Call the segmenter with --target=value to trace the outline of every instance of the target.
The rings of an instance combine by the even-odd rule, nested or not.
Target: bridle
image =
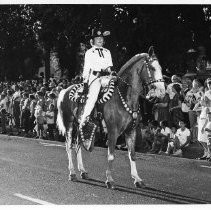
[[[155,71],[154,67],[150,64],[154,61],[158,61],[159,60],[155,57],[153,57],[147,58],[147,56],[144,62],[144,65],[146,65],[147,72],[149,77],[149,81],[148,82],[144,82],[143,85],[145,86],[149,86],[151,84],[159,82],[165,82],[163,78],[155,80],[152,79],[151,70],[150,70],[151,68],[154,72]],[[139,73],[139,75],[141,74],[144,68],[143,66],[141,70]]]

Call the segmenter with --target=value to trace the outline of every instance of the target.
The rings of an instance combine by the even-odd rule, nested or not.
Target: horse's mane
[[[142,54],[138,54],[134,56],[128,61],[123,65],[118,73],[118,76],[120,76],[131,66],[139,60],[143,58],[144,57],[148,56],[148,54],[146,53],[140,53]]]

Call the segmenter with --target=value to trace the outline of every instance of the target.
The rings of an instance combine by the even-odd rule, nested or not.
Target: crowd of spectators
[[[211,145],[210,147],[211,127],[210,119],[211,111],[211,77],[203,81],[197,79],[181,78],[173,74],[170,84],[166,84],[166,93],[159,99],[153,96],[154,87],[152,86],[148,94],[148,100],[152,102],[152,119],[147,122],[141,121],[141,129],[142,141],[144,142],[145,146],[149,153],[155,153],[168,155],[181,156],[183,155],[183,151],[192,143],[199,142],[203,148],[204,152],[203,156],[197,159],[206,159],[211,162]]]
[[[159,99],[153,96],[154,87],[152,85],[147,96],[148,101],[151,105],[151,109],[144,111],[152,114],[148,121],[140,121],[138,128],[142,136],[142,144],[149,153],[154,153],[178,156],[182,156],[184,150],[193,142],[200,142],[204,151],[204,155],[198,159],[206,159],[210,161],[211,117],[211,77],[204,81],[200,81],[196,79],[183,78],[173,75],[170,82],[166,84],[166,93]],[[43,82],[43,79],[35,80],[30,80],[15,82],[1,82],[0,85],[0,110],[1,128],[2,134],[17,135],[22,135],[29,137],[56,140],[62,139],[56,127],[57,105],[57,99],[58,95],[61,90],[70,86],[72,82],[66,79],[62,79],[58,81],[50,77],[49,81]],[[16,134],[13,133],[15,128]]]
[[[0,106],[1,132],[2,134],[17,135],[22,135],[26,137],[32,137],[45,139],[49,139],[53,140],[59,136],[58,131],[56,128],[57,102],[57,98],[59,93],[63,88],[67,88],[71,84],[68,80],[64,79],[57,81],[51,77],[48,82],[43,82],[43,78],[36,80],[30,80],[15,82],[0,82]]]

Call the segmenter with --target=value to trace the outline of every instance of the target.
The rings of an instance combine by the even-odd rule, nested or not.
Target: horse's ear
[[[151,57],[155,55],[154,51],[154,47],[152,46],[151,45],[148,51],[149,56]]]

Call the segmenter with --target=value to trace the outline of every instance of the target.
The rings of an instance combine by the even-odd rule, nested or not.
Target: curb
[[[11,136],[6,134],[0,134],[0,136],[3,136],[12,139],[20,139],[26,141],[33,141],[45,143],[51,143],[57,144],[63,146],[65,146],[65,142],[58,141],[52,140],[39,139],[26,137],[22,136],[18,136],[12,135]],[[137,157],[141,155],[143,155],[149,157],[154,157],[158,156],[159,157],[163,157],[178,158],[188,159],[195,160],[195,156],[194,158],[190,158],[190,156],[186,155],[183,157],[169,156],[165,155],[151,154],[140,152],[136,151]],[[94,150],[100,151],[107,150],[107,148],[96,146],[95,146]],[[127,154],[127,150],[118,150],[116,149],[117,152],[121,154],[122,153],[123,155],[126,151]],[[192,148],[192,150],[194,149],[195,151],[198,150],[197,153],[200,153],[200,148],[194,147],[196,148]]]

